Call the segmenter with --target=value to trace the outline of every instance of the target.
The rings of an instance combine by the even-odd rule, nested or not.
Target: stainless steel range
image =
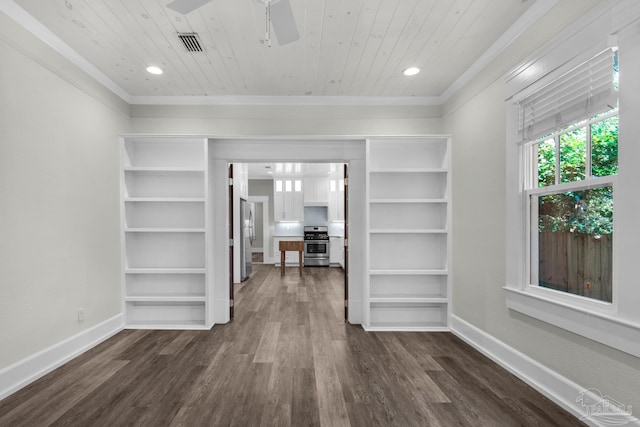
[[[328,233],[328,227],[324,226],[304,226],[304,266],[329,266],[330,263],[329,252],[330,243]]]

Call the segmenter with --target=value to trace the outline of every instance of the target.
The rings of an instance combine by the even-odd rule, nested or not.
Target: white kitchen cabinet
[[[308,206],[327,206],[329,198],[329,180],[327,176],[305,176],[303,181],[304,195],[304,204]]]
[[[339,236],[330,236],[330,265],[341,265],[344,269],[344,238]]]
[[[275,221],[296,221],[300,222],[304,220],[304,206],[303,181],[303,177],[276,177],[274,180],[274,217]]]
[[[329,182],[328,190],[329,190],[328,196],[329,200],[328,207],[328,220],[336,222],[344,221],[345,206],[344,203],[344,183],[343,172],[339,172],[329,176],[328,182]]]
[[[207,153],[207,140],[199,138],[158,138],[129,137],[121,139],[121,177],[124,293],[126,328],[178,329],[207,329],[213,324],[207,317],[206,223]]]
[[[279,249],[279,245],[280,241],[302,241],[304,237],[300,236],[294,236],[288,237],[274,237],[274,254],[275,266],[279,267],[281,264],[281,253]],[[285,251],[285,265],[299,266],[299,253],[295,251]]]
[[[367,210],[369,253],[369,285],[368,306],[369,310],[365,323],[368,330],[447,330],[449,313],[450,211],[450,140],[446,137],[374,138],[367,141],[367,159],[368,179]]]

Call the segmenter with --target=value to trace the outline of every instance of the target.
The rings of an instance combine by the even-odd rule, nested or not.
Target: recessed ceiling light
[[[160,68],[156,66],[148,66],[146,69],[146,71],[150,73],[150,74],[159,75],[163,73],[163,70]]]
[[[403,74],[406,76],[412,76],[418,74],[420,71],[420,69],[416,67],[409,67],[403,71]]]

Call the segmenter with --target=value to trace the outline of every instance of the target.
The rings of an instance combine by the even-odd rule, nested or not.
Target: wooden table
[[[303,241],[279,241],[279,249],[281,253],[281,276],[284,276],[285,270],[285,261],[286,251],[297,251],[299,254],[299,274],[302,275],[302,274],[304,243]]]

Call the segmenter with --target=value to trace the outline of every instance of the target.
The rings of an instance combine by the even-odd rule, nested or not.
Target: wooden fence
[[[581,235],[565,232],[541,232],[539,236],[539,285],[608,302],[612,302],[612,235],[603,235],[598,238],[587,235]]]

